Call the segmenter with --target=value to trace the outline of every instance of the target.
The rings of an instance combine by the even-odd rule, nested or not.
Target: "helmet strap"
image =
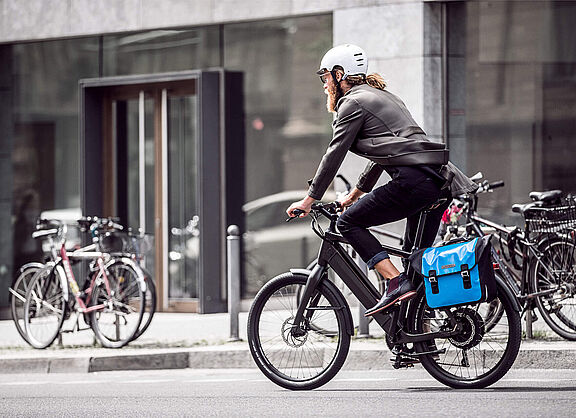
[[[339,82],[337,79],[337,77],[336,70],[331,70],[330,72],[332,76],[333,80],[336,85],[338,93],[338,94],[341,98],[343,96],[343,92],[340,84],[343,79],[342,78]]]

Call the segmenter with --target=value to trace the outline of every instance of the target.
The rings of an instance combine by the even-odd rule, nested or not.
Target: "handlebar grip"
[[[504,181],[495,181],[497,182],[490,183],[488,186],[488,190],[494,189],[506,186]]]
[[[305,213],[303,210],[299,209],[294,209],[292,212],[294,216],[290,216],[286,219],[286,223],[287,222],[293,221],[291,220],[301,217],[299,216]]]

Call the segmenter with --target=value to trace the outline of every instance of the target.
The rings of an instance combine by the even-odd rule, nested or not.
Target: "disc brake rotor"
[[[306,342],[308,337],[308,333],[306,332],[301,335],[297,336],[292,332],[293,328],[293,317],[289,317],[291,318],[286,319],[282,325],[282,337],[285,343],[289,346],[295,348],[301,347]]]

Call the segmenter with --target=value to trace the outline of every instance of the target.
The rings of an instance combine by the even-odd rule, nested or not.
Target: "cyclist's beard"
[[[327,96],[327,100],[326,105],[328,111],[332,113],[336,113],[336,106],[338,102],[338,100],[342,97],[341,90],[337,88],[339,87],[333,83],[333,84],[328,86],[326,92]]]

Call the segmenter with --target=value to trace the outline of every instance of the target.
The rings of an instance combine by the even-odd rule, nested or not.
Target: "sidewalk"
[[[36,350],[29,347],[18,334],[12,321],[0,321],[0,373],[43,373],[74,372],[80,373],[117,370],[134,370],[200,368],[255,368],[246,341],[246,329],[247,313],[240,313],[240,337],[242,341],[229,343],[229,323],[228,314],[213,314],[207,315],[176,313],[157,313],[146,333],[136,341],[121,349],[107,349],[95,347],[92,331],[88,330],[63,335],[62,347],[55,342],[52,347],[44,350]],[[540,368],[557,369],[576,368],[576,343],[559,339],[547,340],[523,340],[521,351],[515,363],[514,368]],[[382,331],[372,326],[371,333],[375,338],[353,340],[345,368],[356,370],[391,369],[390,354],[382,337]],[[553,334],[541,330],[539,334],[552,337]]]

